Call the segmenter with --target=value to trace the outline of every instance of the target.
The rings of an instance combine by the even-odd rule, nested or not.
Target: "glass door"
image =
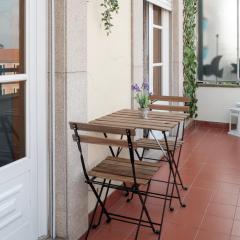
[[[15,161],[22,159],[26,156],[26,131],[25,124],[26,116],[25,118],[26,110],[25,101],[26,83],[27,77],[25,73],[25,9],[25,4],[23,0],[0,0],[0,77],[0,168]]]

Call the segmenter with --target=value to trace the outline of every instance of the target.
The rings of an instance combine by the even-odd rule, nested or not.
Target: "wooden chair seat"
[[[139,148],[152,149],[157,150],[161,150],[160,146],[158,144],[155,139],[143,138],[142,139],[136,140],[137,146]],[[170,151],[172,151],[174,150],[175,140],[168,140],[168,146]],[[159,141],[161,145],[166,152],[167,148],[166,144],[164,140],[159,140]],[[178,148],[182,146],[183,145],[183,141],[178,140],[176,144],[176,148]]]
[[[109,156],[99,164],[90,171],[88,173],[90,176],[109,179],[117,181],[134,183],[133,182],[132,170],[132,166],[130,161],[131,160],[122,158]],[[160,169],[161,165],[160,163],[151,163],[144,161],[145,162],[139,161],[135,161],[136,180],[138,184],[143,185],[148,183],[150,179],[154,176],[156,172]]]

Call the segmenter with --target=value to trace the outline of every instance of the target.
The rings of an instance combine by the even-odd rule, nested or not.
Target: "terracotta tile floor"
[[[227,130],[222,127],[198,126],[188,132],[182,154],[181,163],[181,171],[184,181],[189,188],[189,191],[180,191],[188,207],[184,209],[179,207],[174,201],[175,211],[171,213],[167,208],[165,221],[161,238],[163,240],[240,240],[240,138],[227,135]],[[113,221],[109,224],[103,223],[98,229],[91,231],[89,239],[94,240],[134,240],[136,226],[116,221]],[[135,197],[131,203],[126,203],[126,198],[122,197],[112,206],[111,211],[128,214],[132,216],[138,216],[140,207],[139,203]],[[147,205],[153,219],[159,218],[160,214],[159,210],[162,203],[155,199],[149,199]],[[157,236],[152,233],[150,229],[142,228],[138,239],[143,240],[148,240],[157,239]],[[156,177],[164,175],[164,170],[160,170]],[[152,185],[153,189],[160,186]]]

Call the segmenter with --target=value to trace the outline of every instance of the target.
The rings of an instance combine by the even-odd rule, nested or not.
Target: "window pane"
[[[199,22],[200,24],[199,28],[200,30],[199,34],[200,38],[199,43],[199,79],[202,80],[212,81],[216,82],[221,81],[237,81],[237,63],[238,59],[237,54],[237,26],[238,28],[237,20],[237,0],[210,0],[200,0],[200,18]]]
[[[0,84],[0,167],[22,158],[25,157],[25,82],[13,82],[15,83]]]
[[[153,31],[153,59],[154,63],[161,63],[161,30],[156,28],[154,28]]]
[[[0,75],[4,75],[17,74],[24,73],[24,42],[24,34],[25,36],[24,27],[24,0],[0,0]]]
[[[161,8],[155,5],[153,5],[153,19],[154,17],[153,22],[156,26],[157,25],[161,26],[162,22],[161,21]]]
[[[157,95],[161,95],[161,90],[162,74],[162,68],[160,67],[154,67],[153,70],[153,94]]]

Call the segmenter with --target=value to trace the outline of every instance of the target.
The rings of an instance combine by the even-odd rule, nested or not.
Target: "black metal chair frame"
[[[177,149],[176,147],[178,139],[179,132],[181,124],[180,122],[177,127],[177,130],[175,138],[174,147],[172,151],[170,150],[168,146],[167,147],[167,152],[168,152],[170,156],[167,158],[165,154],[163,155],[165,156],[161,159],[158,159],[158,161],[162,161],[167,162],[169,161],[169,158],[172,164],[172,168],[170,169],[172,174],[174,184],[172,185],[171,196],[169,207],[171,211],[174,211],[174,208],[172,206],[172,202],[174,191],[175,187],[176,188],[178,199],[181,207],[186,207],[186,204],[182,201],[180,193],[179,186],[181,186],[183,190],[187,191],[189,189],[183,185],[183,182],[181,176],[179,172],[179,163],[181,154],[182,146],[183,145],[180,146],[178,154],[177,161],[176,161],[174,157]],[[183,140],[185,123],[185,119],[182,124],[183,131],[182,132],[181,140]],[[168,142],[166,135],[166,133],[164,136],[165,142]],[[145,159],[151,160],[155,160],[152,158],[146,158],[145,156]],[[162,149],[160,150],[164,153],[164,149]],[[156,137],[154,137],[156,141],[157,141]],[[151,129],[150,132],[152,132]]]
[[[170,198],[169,207],[170,211],[174,211],[174,207],[172,207],[172,199],[177,199],[179,202],[181,207],[186,207],[186,204],[182,201],[180,193],[179,186],[180,185],[185,189],[183,190],[187,190],[187,188],[183,186],[181,177],[178,168],[180,157],[181,151],[179,153],[177,162],[175,161],[174,156],[175,154],[178,137],[180,126],[180,122],[177,127],[177,133],[175,137],[174,149],[171,151],[168,144],[168,138],[167,140],[166,132],[162,132],[164,136],[164,140],[167,148],[166,153],[167,151],[167,155],[158,140],[154,135],[152,130],[148,130],[147,135],[145,135],[145,137],[149,137],[149,133],[152,133],[152,135],[158,144],[160,148],[164,155],[164,157],[160,159],[144,157],[145,148],[143,151],[141,157],[137,149],[135,149],[135,152],[139,160],[141,161],[144,159],[148,160],[152,160],[162,162],[168,162],[169,164],[171,177],[169,181],[169,183],[172,187],[171,194],[167,196]],[[130,202],[133,198],[133,193],[130,198],[126,201]],[[176,197],[174,194],[174,189],[176,189],[177,195]],[[167,181],[157,180],[153,180],[156,181],[161,182],[165,182]],[[117,153],[119,156],[119,152],[121,152],[122,151],[118,149]],[[181,150],[182,145],[179,150],[182,151]],[[177,182],[180,181],[180,183]]]
[[[167,196],[170,198],[169,207],[170,211],[174,211],[174,207],[172,207],[172,199],[178,199],[180,206],[185,208],[186,204],[182,201],[180,193],[178,186],[182,186],[182,188],[186,191],[188,188],[184,186],[179,171],[179,163],[182,147],[180,145],[177,161],[174,158],[175,153],[177,148],[176,148],[179,132],[179,131],[181,124],[179,123],[177,127],[177,132],[175,138],[174,149],[171,151],[168,146],[167,149],[167,153],[170,153],[169,157],[164,154],[164,157],[160,159],[144,157],[144,153],[145,149],[143,149],[142,156],[138,153],[137,149],[135,149],[135,152],[139,160],[141,161],[144,159],[148,160],[152,160],[162,162],[170,162],[172,166],[170,166],[170,171],[172,175],[173,176],[171,176],[173,180],[170,180],[169,184],[172,186],[171,194]],[[122,150],[122,148],[118,148],[116,153],[115,154],[111,146],[109,146],[109,148],[111,152],[114,157],[118,157],[120,154]],[[182,137],[181,139],[183,140],[184,133],[185,119],[183,122],[183,128]],[[131,197],[127,199],[127,202],[130,202],[133,198],[134,194],[132,192]],[[146,137],[148,138],[151,131],[152,135],[154,133],[150,130],[148,130]],[[157,138],[155,136],[155,139],[160,147],[161,149],[161,144],[159,143]],[[153,180],[159,182],[165,182],[166,184],[166,181],[158,180]],[[177,195],[176,197],[174,194],[174,189],[176,189]],[[167,139],[165,135],[164,138],[165,142],[166,143],[167,143]],[[107,133],[103,135],[107,138]],[[130,195],[127,191],[126,196]],[[162,148],[161,150],[163,153],[165,152]],[[123,137],[123,135],[121,135],[121,140]]]
[[[81,137],[77,131],[81,130],[78,123],[70,123],[71,128],[74,132],[73,139],[77,142],[77,146],[80,154],[80,158],[83,171],[85,178],[85,182],[89,185],[93,192],[97,200],[85,239],[87,239],[92,228],[96,228],[101,222],[103,214],[106,216],[106,222],[110,223],[111,219],[137,225],[137,229],[135,239],[137,239],[139,234],[140,227],[147,227],[152,229],[153,233],[158,235],[158,240],[160,239],[163,225],[166,206],[167,201],[171,201],[172,197],[175,197],[170,194],[169,196],[170,185],[171,185],[170,181],[172,169],[172,165],[171,161],[168,161],[171,170],[168,175],[168,181],[160,181],[167,184],[166,190],[165,194],[158,193],[149,191],[149,188],[152,181],[161,182],[157,180],[150,179],[147,184],[147,188],[145,191],[140,189],[137,180],[135,169],[134,150],[131,137],[131,133],[129,129],[126,129],[126,133],[128,145],[131,166],[132,168],[133,186],[128,186],[125,184],[121,185],[113,184],[110,179],[103,178],[103,181],[97,180],[97,177],[90,177],[87,171],[83,154],[81,143]],[[139,219],[127,216],[111,213],[107,210],[105,206],[110,188],[124,191],[127,193],[132,193],[137,195],[141,203],[142,207]],[[146,202],[148,197],[163,199],[164,201],[162,212],[159,223],[153,222],[150,216],[146,206]],[[99,205],[101,208],[101,213],[99,218],[97,224],[94,224],[94,220]],[[98,193],[95,187],[95,185],[102,186],[98,195]],[[103,200],[101,200],[104,188],[106,188],[106,192]],[[112,146],[108,146],[113,156],[113,151]],[[145,213],[147,220],[143,220],[143,214]],[[167,140],[165,131],[163,133],[166,141]],[[168,150],[168,158],[171,159],[170,153]],[[119,156],[120,149],[119,147],[117,152]],[[107,137],[107,133],[104,133],[104,136]]]
[[[175,153],[175,149],[176,150],[174,147],[174,151],[170,154],[174,154],[173,155],[174,162],[173,163],[175,167],[176,171],[176,175],[178,178],[179,183],[175,183],[180,186],[181,186],[184,191],[187,191],[188,189],[188,187],[183,184],[182,178],[179,172],[179,163],[181,155],[182,149],[182,144],[179,149],[178,156],[177,155],[177,159],[176,161],[174,157]],[[184,140],[185,128],[186,120],[184,119],[182,123],[182,134],[181,138],[182,142]],[[155,102],[159,100],[151,100],[151,105],[155,103]],[[142,154],[142,158],[143,158],[145,150],[144,148],[143,150]],[[146,137],[148,137],[149,131],[148,131],[146,135]],[[178,138],[179,131],[179,127],[178,130],[177,136]],[[152,109],[149,110],[152,111]],[[186,102],[185,105],[186,107]],[[153,158],[152,160],[154,160]]]
[[[178,155],[176,159],[174,158],[176,150],[176,144],[175,147],[173,151],[171,151],[172,158],[174,159],[173,163],[176,170],[176,175],[178,179],[177,185],[182,187],[183,190],[187,191],[188,189],[188,187],[183,184],[183,181],[180,173],[179,172],[179,165],[182,149],[182,144],[179,148],[179,150]],[[137,151],[136,153],[137,155],[140,160],[146,159],[150,160],[163,161],[167,161],[164,159],[157,159],[145,157],[144,156],[146,149],[147,148],[144,148],[142,153],[140,157],[140,155]],[[182,123],[182,132],[181,141],[185,140],[184,139],[185,125],[186,120],[185,119]],[[149,130],[148,132],[144,137],[148,138],[149,136]],[[180,129],[176,130],[179,131],[179,130]]]
[[[179,150],[177,158],[175,159],[176,146],[178,138],[180,126],[180,124],[178,124],[176,137],[175,140],[175,145],[173,150],[171,151],[169,151],[171,156],[171,160],[173,167],[171,171],[172,171],[172,174],[174,183],[172,186],[172,195],[173,197],[174,188],[176,188],[177,193],[179,197],[180,206],[185,207],[187,206],[182,202],[180,195],[178,186],[182,186],[180,187],[185,191],[189,190],[188,189],[188,187],[183,184],[183,181],[181,175],[179,171],[179,165],[182,149],[182,144],[179,148]],[[144,156],[146,149],[147,148],[143,148],[142,154],[140,155],[136,149],[135,151],[140,161],[142,161],[144,159],[158,161],[168,162],[170,160],[165,157],[161,158],[163,159],[149,158]],[[182,123],[182,132],[181,141],[183,141],[184,137],[185,130],[185,126],[186,120],[184,119]],[[148,138],[149,136],[150,130],[146,130],[144,133],[144,138]],[[170,205],[172,205],[172,196],[169,206],[171,211],[174,211],[174,208]],[[151,103],[151,105],[155,102],[158,100],[152,100]],[[162,152],[165,152],[163,151],[165,150],[161,149]],[[152,109],[149,110],[152,111]],[[156,137],[155,140],[157,140]]]

